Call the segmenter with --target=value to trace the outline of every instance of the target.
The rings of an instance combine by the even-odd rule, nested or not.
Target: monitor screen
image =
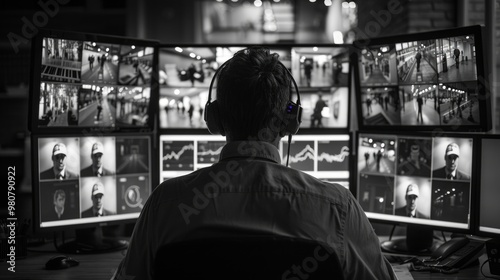
[[[56,131],[77,132],[95,129],[108,129],[109,131],[153,129],[154,113],[156,109],[157,94],[153,91],[157,90],[156,49],[157,42],[151,41],[94,34],[78,33],[61,31],[41,30],[32,40],[32,65],[30,90],[31,106],[31,116],[30,129],[35,132],[51,132]]]
[[[218,162],[220,153],[226,142],[225,137],[218,135],[160,135],[159,148],[160,155],[159,160],[159,168],[160,182],[175,177],[185,175],[201,168],[206,167],[214,163]]]
[[[414,130],[416,127],[421,130],[430,130],[436,128],[457,131],[487,131],[491,129],[490,95],[486,76],[480,25],[447,30],[437,31],[355,41],[353,44],[357,50],[357,61],[354,66],[358,121],[360,130],[401,129]]]
[[[294,135],[290,148],[289,167],[298,169],[319,179],[325,181],[338,183],[349,189],[349,166],[350,134],[328,135],[323,134],[319,135]],[[219,161],[219,155],[226,142],[225,137],[214,135],[165,135],[160,135],[159,147],[160,149],[160,182],[175,177],[187,174],[200,168],[207,167]],[[286,165],[288,146],[288,141],[284,138],[280,142],[279,149],[282,160],[282,165]]]
[[[500,204],[496,201],[500,196],[500,189],[499,185],[500,179],[500,174],[498,171],[498,166],[500,166],[500,149],[498,149],[500,142],[500,135],[483,135],[481,141],[481,158],[479,208],[479,235],[485,235],[500,238],[500,221],[498,218],[498,214],[500,210]]]
[[[349,189],[350,167],[350,134],[324,135],[309,135],[295,135],[292,139],[289,150],[287,138],[282,138],[280,151],[282,156],[282,164],[286,165],[288,155],[288,165],[292,168],[300,170],[313,176],[323,181],[338,183]]]
[[[87,227],[97,224],[112,224],[117,221],[132,220],[137,218],[152,189],[151,144],[151,136],[143,135],[121,135],[102,136],[77,135],[33,136],[32,140],[33,154],[33,190],[35,198],[35,227],[39,230],[60,228],[64,227],[69,228]]]
[[[397,224],[413,224],[466,232],[471,231],[471,219],[474,213],[471,204],[474,189],[471,187],[476,183],[474,173],[475,167],[474,140],[471,135],[442,134],[438,135],[425,134],[421,135],[412,134],[358,133],[356,152],[357,157],[356,172],[357,187],[356,192],[357,199],[370,219]]]
[[[272,53],[277,53],[280,60],[291,73],[299,89],[301,105],[303,109],[301,130],[318,129],[334,129],[347,131],[349,122],[349,63],[350,47],[346,45],[261,45],[269,48]],[[205,45],[159,45],[159,81],[160,85],[159,116],[159,129],[207,129],[203,117],[203,111],[208,98],[209,87],[217,69],[238,51],[249,46]],[[216,82],[211,98],[216,99]]]

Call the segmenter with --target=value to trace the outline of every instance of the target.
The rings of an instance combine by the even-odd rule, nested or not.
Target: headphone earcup
[[[204,112],[204,119],[206,123],[208,129],[211,134],[216,135],[221,134],[219,135],[225,136],[225,132],[223,128],[220,116],[219,108],[217,100],[212,101],[214,102],[207,102]]]
[[[297,133],[299,129],[301,122],[302,111],[302,107],[293,102],[290,101],[288,105],[287,106],[285,114],[286,118],[286,125],[284,131],[284,135],[289,134],[293,135]]]

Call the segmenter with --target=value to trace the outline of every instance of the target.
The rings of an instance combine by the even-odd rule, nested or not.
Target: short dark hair
[[[285,124],[285,112],[290,96],[290,76],[287,69],[279,61],[279,54],[271,53],[269,49],[261,47],[250,47],[237,52],[229,62],[221,69],[217,79],[217,96],[222,124],[229,140],[253,140],[272,141],[282,134]]]
[[[58,189],[54,192],[54,196],[53,201],[55,202],[57,200],[58,196],[61,196],[64,200],[66,197],[65,191],[61,189]]]

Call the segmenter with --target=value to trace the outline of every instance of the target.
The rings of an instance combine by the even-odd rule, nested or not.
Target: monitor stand
[[[421,226],[415,225],[407,225],[406,234],[406,238],[402,238],[385,241],[381,243],[381,247],[383,252],[394,253],[399,254],[422,255],[429,255],[442,244],[442,241],[434,239],[434,233],[432,228],[428,227]]]
[[[75,239],[70,241],[64,241],[64,243],[60,245],[56,245],[56,248],[59,252],[71,254],[104,253],[123,250],[127,249],[129,243],[127,240],[118,238],[115,236],[105,236],[103,233],[103,228],[100,226],[93,228],[79,229],[75,230]]]

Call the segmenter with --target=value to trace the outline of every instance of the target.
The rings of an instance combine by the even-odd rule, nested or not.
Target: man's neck
[[[61,170],[57,169],[59,168],[54,167],[53,169],[55,176],[62,175],[64,176],[65,174],[65,167]]]
[[[415,217],[416,215],[416,209],[412,210],[411,209],[407,209],[407,214],[412,215],[410,216]]]
[[[62,207],[57,207],[56,205],[55,210],[59,217],[63,214],[64,210],[64,208]]]
[[[99,167],[94,166],[96,165],[92,165],[92,169],[94,173],[98,172],[101,173],[102,171],[102,165]]]
[[[102,214],[103,212],[102,207],[100,208],[93,207],[93,213],[96,214],[97,213]]]
[[[452,174],[451,175],[455,176],[456,174],[456,169],[451,170],[447,169],[446,170],[446,174],[448,175]]]

